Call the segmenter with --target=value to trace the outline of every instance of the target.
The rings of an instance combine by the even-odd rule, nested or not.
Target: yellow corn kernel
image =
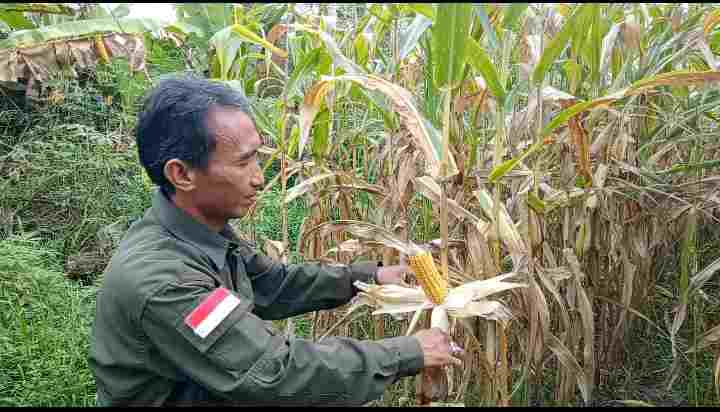
[[[436,304],[442,304],[448,293],[448,286],[447,282],[442,276],[437,269],[431,254],[429,253],[424,253],[413,256],[408,256],[408,260],[416,276],[426,295]]]

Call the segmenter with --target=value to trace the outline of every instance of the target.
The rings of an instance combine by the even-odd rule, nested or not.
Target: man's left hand
[[[376,282],[381,285],[386,284],[393,284],[405,287],[411,287],[404,279],[406,273],[413,273],[412,269],[407,265],[400,264],[402,265],[396,265],[379,267],[376,276]]]

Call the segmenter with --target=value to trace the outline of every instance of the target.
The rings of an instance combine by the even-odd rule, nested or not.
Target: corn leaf
[[[218,32],[210,38],[209,43],[215,51],[215,55],[218,60],[220,68],[220,80],[230,80],[230,74],[233,64],[238,56],[238,52],[243,43],[242,39],[234,35],[231,27],[228,27]]]
[[[321,81],[312,86],[304,96],[304,100],[300,108],[299,124],[300,128],[300,135],[298,149],[298,159],[302,158],[304,148],[307,142],[314,119],[320,111],[320,108],[328,91],[332,89],[333,85],[333,81]]]
[[[434,82],[437,88],[453,88],[459,85],[464,67],[467,39],[472,19],[472,11],[473,7],[471,3],[439,3],[436,10],[437,15],[432,30],[432,49],[434,65]]]
[[[516,24],[520,19],[523,14],[527,9],[530,3],[512,3],[506,10],[503,16],[502,25],[501,23],[502,28],[509,30],[514,29]]]
[[[312,73],[319,61],[321,49],[313,49],[303,57],[302,61],[298,64],[291,73],[286,85],[287,94],[288,100],[302,93],[300,86],[303,80],[307,78]]]
[[[551,332],[547,337],[545,342],[550,350],[554,353],[561,364],[567,370],[574,376],[577,382],[577,385],[586,404],[590,403],[592,389],[585,373],[579,364],[577,360],[566,346],[554,335]]]
[[[359,238],[378,242],[387,247],[395,249],[402,253],[409,255],[416,254],[421,251],[418,247],[401,239],[391,232],[375,224],[354,220],[336,220],[334,221],[326,222],[314,227],[303,233],[299,240],[298,245],[302,246],[309,235],[317,231],[323,234],[334,233],[346,231]]]
[[[656,406],[643,401],[637,400],[618,400],[617,402],[621,403],[627,406],[634,407],[654,407]]]
[[[538,141],[526,150],[521,154],[513,158],[502,163],[496,167],[492,169],[488,177],[488,178],[491,183],[495,183],[496,181],[504,176],[515,168],[522,161],[530,155],[536,152],[542,148],[544,144],[542,141]]]
[[[705,348],[711,345],[716,344],[720,341],[720,325],[716,325],[716,326],[705,332],[693,346],[688,350],[688,354]]]
[[[557,59],[565,49],[571,36],[578,30],[584,29],[577,26],[577,19],[590,11],[591,4],[584,4],[574,9],[571,15],[566,20],[562,28],[551,41],[549,45],[544,50],[537,65],[534,70],[532,79],[536,85],[542,83],[551,66]]]
[[[492,92],[498,102],[499,105],[504,105],[506,96],[506,92],[502,84],[500,83],[498,74],[495,67],[489,57],[478,43],[473,38],[467,38],[468,48],[468,60],[471,66],[482,75],[485,82],[490,91]]]
[[[613,51],[620,32],[621,24],[614,24],[609,31],[605,36],[602,41],[602,49],[600,57],[599,69],[599,73],[603,74],[607,72],[611,57]]]
[[[410,52],[412,52],[417,46],[420,38],[433,23],[433,21],[421,14],[418,14],[408,28],[402,34],[399,59],[404,60]]]
[[[326,77],[312,88],[305,97],[305,101],[301,109],[301,148],[304,143],[311,124],[323,99],[329,83],[336,81],[351,81],[371,91],[379,91],[392,101],[394,112],[399,115],[402,121],[410,132],[416,146],[423,152],[428,169],[429,174],[434,177],[439,177],[442,154],[441,135],[437,130],[420,112],[411,94],[405,89],[382,78],[371,75],[345,75],[334,77]],[[452,153],[448,153],[448,176],[454,176],[459,172]]]
[[[311,190],[314,184],[326,179],[337,176],[337,174],[333,172],[329,173],[325,173],[314,176],[294,186],[286,192],[285,204],[288,204],[300,196],[306,193]]]
[[[594,85],[598,84],[600,73],[600,66],[602,43],[603,37],[601,32],[600,11],[600,5],[596,3],[589,4],[589,11],[591,26],[588,38],[589,42],[584,48],[589,54],[589,82]]]
[[[439,203],[441,196],[441,187],[429,176],[423,176],[414,179],[416,189],[424,196],[434,203]],[[464,208],[452,199],[447,199],[449,212],[454,216],[460,220],[466,220],[475,226],[485,222]]]
[[[493,51],[497,51],[499,42],[497,38],[496,32],[489,19],[484,7],[485,5],[476,8],[476,13],[481,24],[483,29],[483,32],[487,37],[490,47]]]
[[[286,51],[278,48],[264,38],[260,36],[247,27],[243,25],[239,24],[234,25],[230,26],[230,28],[234,34],[238,35],[243,40],[263,47],[270,50],[274,53],[283,58],[289,57]]]
[[[408,6],[409,9],[433,21],[435,20],[435,16],[436,14],[435,9],[432,4],[426,3],[410,3]]]

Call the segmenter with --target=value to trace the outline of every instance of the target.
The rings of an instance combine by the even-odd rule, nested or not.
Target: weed
[[[89,287],[83,288],[66,279],[62,273],[59,256],[36,240],[25,237],[14,237],[0,241],[0,371],[0,406],[92,406],[95,402],[95,388],[94,379],[87,365],[88,337],[94,305],[94,289]]]

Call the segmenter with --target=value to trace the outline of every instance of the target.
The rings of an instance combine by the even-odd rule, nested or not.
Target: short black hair
[[[169,77],[159,81],[146,97],[136,125],[136,139],[140,161],[152,182],[169,194],[175,193],[175,188],[164,176],[164,166],[167,161],[174,158],[187,162],[190,167],[206,170],[209,158],[216,146],[216,138],[207,125],[208,113],[212,106],[236,107],[254,122],[250,105],[242,93],[222,83],[201,78],[194,75],[184,75],[179,77]]]

